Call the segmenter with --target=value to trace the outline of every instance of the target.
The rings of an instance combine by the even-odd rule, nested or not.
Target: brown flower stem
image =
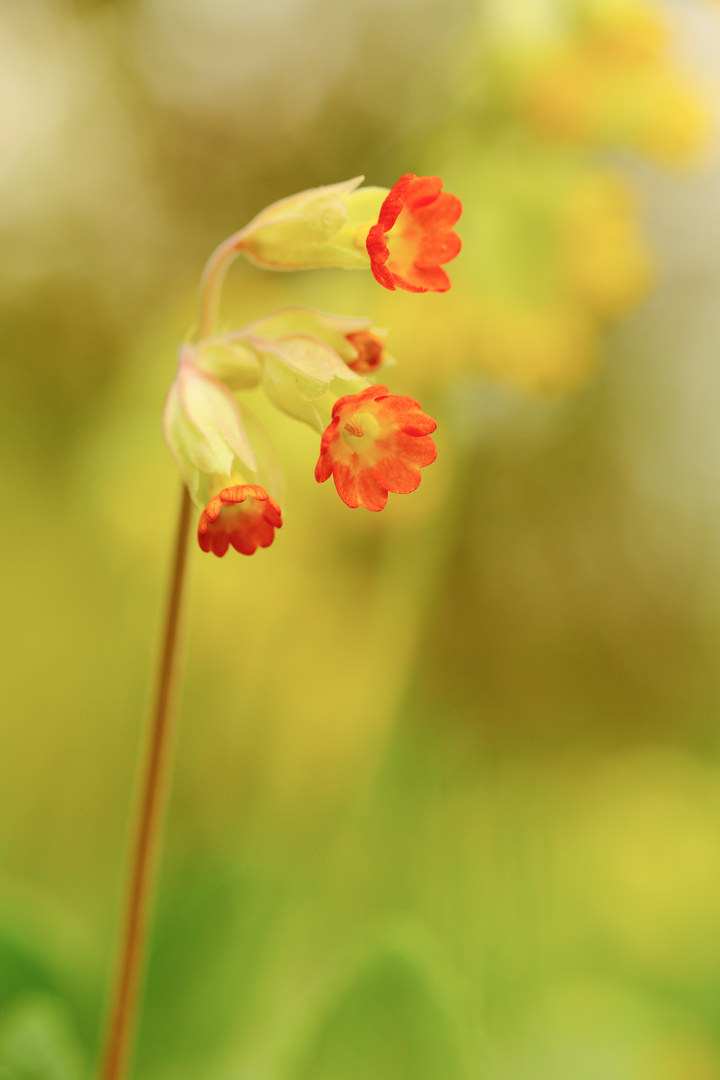
[[[146,959],[155,886],[161,847],[161,837],[170,784],[175,722],[173,703],[177,668],[179,632],[192,505],[187,489],[183,484],[172,574],[170,583],[163,645],[158,675],[155,703],[144,759],[138,811],[135,827],[122,934],[99,1075],[100,1080],[124,1080],[130,1063],[136,1031],[138,1006]]]

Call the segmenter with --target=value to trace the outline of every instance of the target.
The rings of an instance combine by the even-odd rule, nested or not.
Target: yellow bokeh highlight
[[[653,268],[650,254],[639,230],[636,199],[627,183],[608,172],[588,171],[581,176],[564,209],[564,218],[560,226],[559,258],[569,289],[575,296],[578,307],[584,306],[600,319],[613,320],[623,315],[641,300],[647,291],[653,276]]]
[[[647,970],[677,979],[713,978],[720,963],[720,787],[717,769],[685,753],[652,749],[607,764],[587,790],[587,813],[581,815],[579,870],[586,900],[611,942]]]
[[[521,4],[491,5],[481,22],[485,36],[482,75],[476,74],[482,119],[475,129],[476,167],[466,190],[487,207],[482,225],[476,230],[463,219],[458,229],[473,251],[477,320],[476,346],[465,367],[541,391],[571,389],[594,370],[606,328],[633,310],[647,293],[657,271],[628,178],[600,159],[605,152],[629,152],[665,169],[698,165],[713,141],[715,122],[706,85],[675,57],[672,25],[658,4],[599,0],[536,4],[530,13]]]
[[[705,147],[709,133],[709,115],[698,85],[669,57],[669,31],[657,7],[609,2],[585,6],[582,2],[572,5],[562,33],[516,55],[503,57],[509,68],[518,116],[545,137],[589,147],[623,146],[664,164],[681,164]]]

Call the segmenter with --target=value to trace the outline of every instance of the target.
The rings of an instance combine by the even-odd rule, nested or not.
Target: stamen
[[[348,433],[357,437],[363,437],[365,433],[365,430],[360,422],[358,414],[354,413],[349,419],[345,421],[345,431]]]

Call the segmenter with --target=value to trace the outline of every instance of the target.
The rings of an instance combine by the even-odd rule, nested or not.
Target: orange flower
[[[332,474],[339,496],[351,509],[362,505],[377,512],[385,507],[389,492],[410,493],[418,487],[421,479],[420,468],[432,463],[436,456],[435,444],[429,436],[436,428],[436,422],[421,411],[418,403],[412,398],[390,394],[385,386],[370,386],[359,394],[347,395],[337,400],[332,411],[333,419],[322,435],[320,456],[315,469],[315,478],[320,483],[325,482]]]
[[[385,361],[384,352],[384,340],[377,334],[369,330],[362,330],[357,332],[345,334],[346,339],[357,351],[358,355],[356,359],[347,361],[347,366],[358,374],[366,375],[372,373],[382,366]]]
[[[442,192],[442,181],[439,177],[405,174],[393,187],[382,205],[377,223],[370,229],[366,242],[372,271],[378,283],[391,290],[398,288],[413,292],[448,291],[451,283],[441,266],[456,257],[461,249],[461,238],[451,229],[462,213],[462,203],[456,196]]]
[[[269,547],[273,542],[275,529],[281,527],[282,523],[280,507],[264,488],[253,484],[238,484],[223,489],[210,501],[201,515],[198,528],[198,542],[204,552],[212,552],[219,557],[224,556],[230,544],[241,554],[250,555],[259,547]]]

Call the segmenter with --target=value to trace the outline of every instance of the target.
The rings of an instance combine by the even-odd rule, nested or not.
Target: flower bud
[[[382,367],[392,362],[384,347],[384,333],[377,330],[364,329],[347,335],[347,341],[357,354],[355,359],[348,361],[348,366],[357,373],[363,375],[371,375]]]

